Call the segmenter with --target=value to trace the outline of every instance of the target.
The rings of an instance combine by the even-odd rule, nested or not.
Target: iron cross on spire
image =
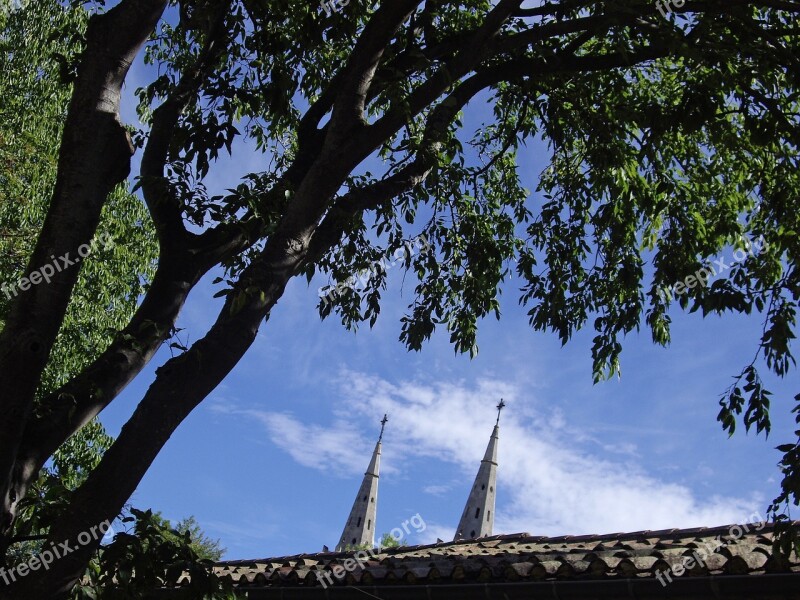
[[[379,437],[379,443],[382,439],[382,437],[384,430],[386,422],[388,422],[388,418],[387,414],[385,414],[381,422],[382,427],[381,428],[380,436]]]
[[[497,406],[498,414],[497,418],[496,425],[499,425],[500,412],[506,405],[504,402],[502,398],[501,398],[500,402]]]

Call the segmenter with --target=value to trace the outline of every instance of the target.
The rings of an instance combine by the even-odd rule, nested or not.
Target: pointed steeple
[[[499,438],[499,424],[500,412],[505,405],[502,399],[497,407],[498,411],[498,416],[483,459],[481,463],[454,537],[454,541],[479,538],[492,535],[495,504],[497,467],[497,449]]]
[[[379,477],[382,435],[388,418],[385,414],[381,424],[381,431],[370,461],[339,542],[336,547],[336,551],[343,551],[346,547],[367,544],[371,547],[374,546],[374,536],[377,508],[378,481]]]

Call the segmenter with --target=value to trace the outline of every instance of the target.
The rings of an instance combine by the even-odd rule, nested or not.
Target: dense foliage
[[[111,543],[102,547],[97,561],[93,561],[83,579],[73,590],[72,600],[137,600],[148,597],[156,589],[176,586],[181,578],[188,578],[187,585],[183,585],[174,597],[189,600],[234,600],[236,596],[233,591],[231,581],[215,576],[209,566],[222,555],[217,542],[206,539],[199,543],[192,535],[199,532],[197,525],[191,518],[172,528],[168,521],[150,511],[131,510],[130,516],[123,517],[122,522],[130,525],[130,531],[118,532]]]
[[[0,71],[0,243],[0,279],[5,286],[0,292],[0,326],[4,322],[11,301],[20,291],[15,285],[23,275],[45,218],[55,182],[61,137],[69,99],[77,54],[80,50],[88,16],[82,9],[66,9],[56,0],[43,0],[36,2],[26,2],[20,10],[0,10],[0,51],[3,67]],[[108,243],[98,244],[82,264],[81,273],[38,391],[41,396],[62,385],[86,367],[110,341],[115,332],[128,322],[144,289],[144,285],[152,276],[157,251],[147,211],[141,200],[119,187],[109,197],[95,238]]]

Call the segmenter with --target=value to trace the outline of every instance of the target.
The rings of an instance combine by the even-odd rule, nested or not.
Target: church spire
[[[483,459],[481,463],[454,537],[454,541],[479,538],[492,535],[495,504],[497,468],[497,449],[499,437],[499,423],[500,413],[505,406],[502,398],[497,406],[498,413],[496,422]]]
[[[381,431],[370,461],[339,542],[335,551],[343,551],[348,546],[359,546],[367,543],[370,547],[374,546],[374,534],[377,510],[377,497],[381,450],[381,442],[386,422],[389,420],[385,414],[381,424]]]

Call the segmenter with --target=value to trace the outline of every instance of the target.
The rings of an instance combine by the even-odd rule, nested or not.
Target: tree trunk
[[[128,135],[118,118],[121,87],[131,63],[163,13],[167,0],[125,0],[107,13],[91,18],[87,34],[87,46],[82,56],[61,143],[56,184],[48,213],[26,272],[34,284],[20,290],[13,302],[0,339],[0,462],[0,537],[9,536],[22,490],[14,482],[21,474],[14,472],[24,428],[31,415],[34,396],[78,277],[80,265],[78,249],[93,239],[104,202],[113,188],[128,176],[133,149]],[[56,271],[47,283],[42,280],[39,269],[52,264]]]
[[[204,398],[222,381],[238,362],[255,339],[261,322],[283,293],[286,283],[295,270],[277,272],[262,265],[248,271],[261,271],[264,295],[251,298],[240,311],[230,314],[235,303],[230,297],[217,321],[206,336],[194,344],[190,350],[168,361],[158,369],[156,379],[110,449],[105,454],[100,464],[73,496],[68,514],[51,528],[46,545],[58,545],[68,540],[74,551],[51,565],[49,570],[20,579],[8,589],[1,599],[22,598],[29,600],[61,600],[67,597],[74,584],[83,574],[87,564],[100,541],[93,539],[85,545],[78,544],[79,536],[107,519],[113,520],[120,512],[151,464],[177,427]]]

